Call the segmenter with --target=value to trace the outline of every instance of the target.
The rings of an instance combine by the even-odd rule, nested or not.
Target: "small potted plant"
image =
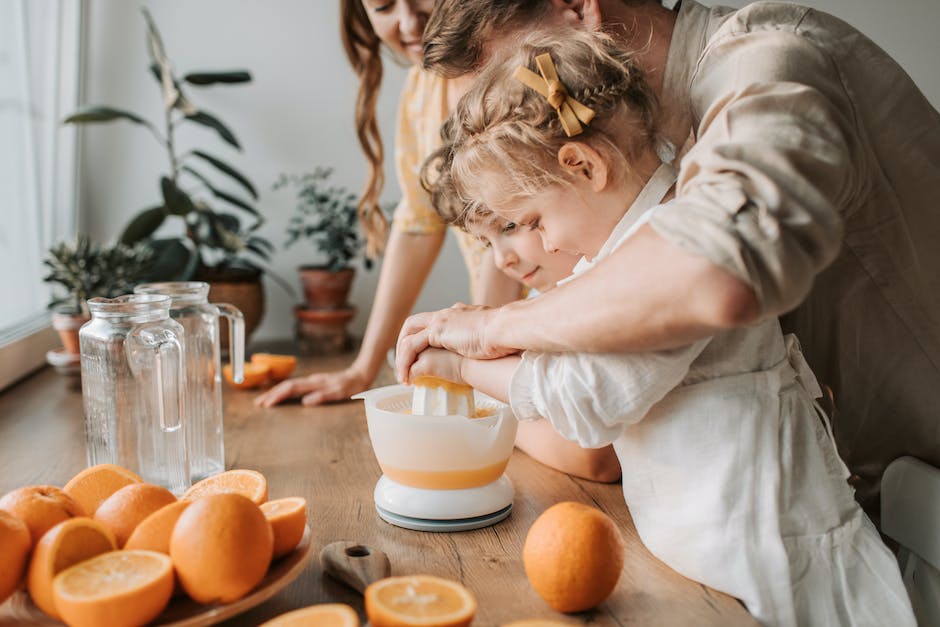
[[[289,186],[296,189],[296,205],[287,227],[288,238],[284,247],[289,247],[302,240],[308,243],[317,255],[316,262],[298,267],[306,303],[295,310],[298,321],[298,332],[302,339],[309,339],[311,352],[331,352],[345,348],[349,342],[344,328],[356,311],[347,302],[356,270],[353,264],[362,252],[364,241],[358,230],[357,197],[345,188],[328,184],[333,168],[316,167],[313,171],[298,175],[282,174],[274,186],[275,191]],[[372,266],[367,258],[363,263],[367,269]]]
[[[72,242],[60,242],[51,247],[43,263],[50,271],[43,281],[65,287],[65,294],[54,295],[48,306],[53,310],[53,326],[59,332],[65,353],[78,355],[78,330],[89,317],[85,301],[93,297],[112,297],[131,292],[135,284],[145,276],[154,258],[154,253],[149,247],[142,245],[131,247],[120,244],[110,247],[94,245],[88,237],[80,235]]]

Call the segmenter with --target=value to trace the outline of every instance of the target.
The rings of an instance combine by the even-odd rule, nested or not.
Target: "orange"
[[[0,511],[0,566],[0,605],[8,597],[17,590],[23,577],[32,542],[29,529],[23,521],[8,512]]]
[[[31,598],[37,607],[53,618],[60,618],[54,603],[52,584],[54,577],[60,572],[80,562],[105,552],[116,550],[117,546],[113,533],[97,521],[86,517],[77,517],[61,522],[45,533],[36,546],[30,561],[27,577],[27,588]]]
[[[263,503],[260,507],[272,528],[274,543],[273,557],[278,558],[290,553],[299,543],[303,536],[306,524],[306,501],[301,497],[289,497]]]
[[[623,565],[624,544],[616,524],[605,514],[596,508],[573,502],[563,502],[550,507],[537,518],[528,531],[523,549],[523,561],[526,574],[532,587],[554,610],[567,613],[587,610],[603,602],[615,588]]]
[[[415,575],[381,579],[369,585],[364,594],[366,612],[372,627],[464,627],[470,625],[476,611],[477,603],[471,592],[458,582],[428,575]]]
[[[235,383],[231,365],[224,365],[222,371],[223,377],[229,385],[236,389],[243,390],[253,389],[265,385],[268,381],[270,372],[270,368],[267,364],[248,362],[244,363],[244,378],[242,383]]]
[[[191,598],[203,604],[232,602],[244,596],[262,581],[271,562],[273,551],[273,532],[264,515],[255,503],[240,494],[227,493],[205,496],[193,502],[180,516],[171,535],[170,554],[182,587]]]
[[[206,478],[195,484],[182,495],[181,500],[193,500],[200,497],[212,494],[229,493],[238,493],[248,498],[259,506],[267,500],[267,483],[263,474],[257,471],[248,469],[232,469]]]
[[[282,614],[260,625],[260,627],[359,627],[359,621],[357,613],[349,605],[338,603],[328,603],[315,605]]]
[[[124,546],[128,550],[147,550],[159,552],[169,555],[170,538],[175,525],[183,511],[190,505],[191,501],[180,500],[175,502],[168,504],[153,512],[141,521],[132,532]]]
[[[78,473],[63,487],[63,491],[80,504],[88,515],[93,515],[102,502],[119,489],[133,483],[141,483],[142,479],[134,473],[124,468],[111,464],[100,464],[85,469]]]
[[[53,486],[43,485],[22,487],[9,492],[0,499],[0,510],[4,510],[14,515],[26,524],[30,531],[32,547],[36,544],[43,534],[58,523],[73,517],[86,515],[85,509],[60,489]]]
[[[168,604],[173,588],[173,567],[171,559],[163,554],[147,551],[111,551],[79,563],[58,574],[52,582],[55,604],[63,620],[71,627],[135,627],[147,624],[159,615]]]
[[[268,376],[272,382],[278,382],[288,378],[297,366],[297,358],[292,355],[286,355],[263,353],[254,353],[251,358],[251,363],[262,365],[266,365],[270,368]]]
[[[128,485],[118,490],[104,501],[95,512],[94,519],[102,523],[113,532],[118,543],[118,547],[123,548],[131,534],[138,525],[151,514],[166,505],[176,502],[176,497],[166,488],[146,483],[138,483]]]

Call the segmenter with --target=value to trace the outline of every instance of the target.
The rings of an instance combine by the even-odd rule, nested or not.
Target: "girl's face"
[[[557,282],[571,274],[578,257],[564,252],[550,253],[545,251],[537,231],[521,228],[515,223],[493,216],[480,221],[471,221],[468,225],[469,232],[493,250],[495,262],[498,268],[510,277],[540,292],[544,292],[554,287]]]
[[[434,4],[434,0],[361,0],[376,35],[396,54],[416,64],[421,62],[423,54],[423,32],[429,15]]]

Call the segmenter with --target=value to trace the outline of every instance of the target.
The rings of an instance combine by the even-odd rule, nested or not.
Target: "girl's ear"
[[[550,0],[554,10],[566,25],[573,26],[585,26],[591,29],[599,29],[601,25],[601,14],[599,4],[599,0]]]
[[[586,143],[578,142],[567,142],[558,151],[558,162],[564,171],[579,181],[589,184],[593,191],[598,192],[603,191],[607,186],[609,171],[607,162],[596,150]]]

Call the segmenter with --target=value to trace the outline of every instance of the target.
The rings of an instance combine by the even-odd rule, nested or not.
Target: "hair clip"
[[[583,132],[582,124],[587,126],[595,116],[595,112],[570,96],[564,86],[558,78],[556,70],[550,54],[546,53],[536,57],[536,61],[541,77],[524,66],[520,66],[513,75],[515,79],[542,95],[557,112],[563,128],[568,137],[575,136]]]

